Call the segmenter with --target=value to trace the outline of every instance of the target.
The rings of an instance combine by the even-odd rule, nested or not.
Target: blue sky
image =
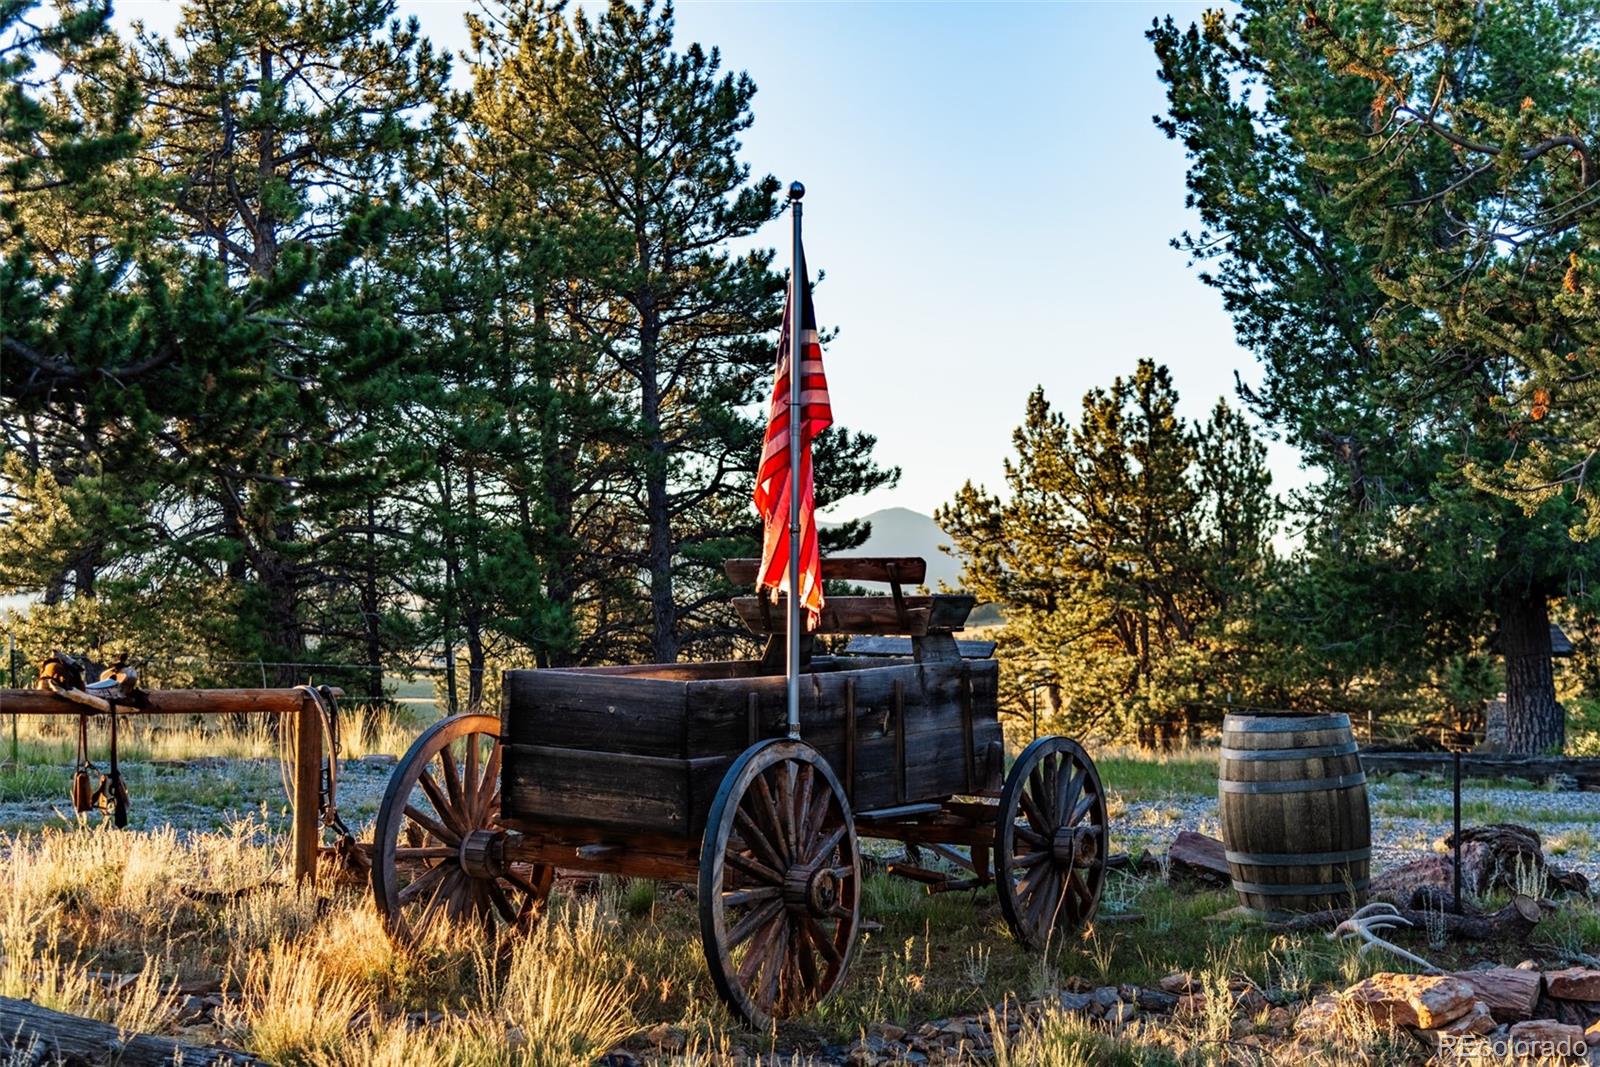
[[[841,331],[825,353],[836,419],[880,436],[879,457],[904,469],[900,486],[840,505],[834,519],[897,505],[929,513],[970,479],[995,489],[1029,390],[1041,383],[1054,404],[1076,414],[1081,396],[1149,356],[1170,366],[1190,417],[1203,417],[1219,395],[1233,396],[1234,371],[1256,381],[1255,360],[1237,346],[1219,300],[1166,242],[1194,220],[1184,208],[1184,152],[1150,124],[1164,100],[1144,31],[1157,16],[1196,20],[1203,5],[1170,3],[770,3],[679,0],[678,42],[719,46],[727,69],[749,71],[759,88],[744,153],[754,173],[804,181],[808,260],[829,276],[816,295],[819,318]],[[458,53],[466,45],[466,0],[401,0],[435,42]],[[154,30],[170,27],[178,5],[157,0],[120,0],[116,22],[144,19]],[[1290,449],[1274,445],[1271,459],[1279,491],[1307,480]],[[762,236],[787,256],[787,219]]]

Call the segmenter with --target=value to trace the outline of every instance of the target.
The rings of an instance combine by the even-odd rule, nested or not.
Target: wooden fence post
[[[296,720],[295,795],[293,837],[293,857],[294,875],[297,882],[315,883],[321,835],[319,806],[321,786],[321,739],[322,727],[320,709],[310,694],[303,694]]]

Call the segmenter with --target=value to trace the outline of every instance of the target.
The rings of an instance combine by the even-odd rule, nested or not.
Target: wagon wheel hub
[[[834,869],[819,865],[794,865],[785,873],[784,898],[787,905],[793,911],[819,918],[830,915],[839,904],[841,897],[841,880]]]
[[[1094,839],[1099,835],[1097,827],[1080,825],[1075,827],[1062,827],[1057,829],[1052,839],[1052,856],[1055,863],[1064,868],[1071,868],[1084,865],[1092,861],[1095,855],[1096,844]]]
[[[504,856],[505,832],[495,829],[478,829],[467,833],[462,839],[459,850],[461,869],[470,877],[481,879],[498,878],[505,870]]]

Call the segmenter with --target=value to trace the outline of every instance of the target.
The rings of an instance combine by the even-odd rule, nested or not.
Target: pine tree
[[[1000,605],[1006,620],[1001,642],[1013,702],[1042,685],[1051,711],[1074,730],[1196,721],[1206,708],[1245,691],[1250,666],[1228,628],[1249,615],[1250,589],[1260,578],[1276,513],[1262,447],[1241,417],[1220,403],[1207,423],[1194,427],[1176,415],[1177,395],[1165,368],[1142,360],[1133,375],[1086,394],[1076,426],[1049,404],[1041,389],[1030,395],[1025,422],[1014,434],[1015,459],[1006,462],[1007,495],[1003,499],[969,483],[937,516],[963,563],[963,586],[984,601]]]
[[[719,565],[726,556],[753,551],[758,535],[748,497],[762,430],[755,416],[770,379],[783,282],[768,250],[735,255],[728,249],[777,216],[777,180],[769,175],[753,182],[738,156],[740,135],[750,124],[754,84],[747,75],[723,74],[719,52],[694,45],[675,51],[672,7],[633,6],[618,0],[592,18],[580,11],[568,19],[542,4],[516,4],[496,26],[480,23],[477,31],[497,56],[498,104],[493,122],[560,178],[550,210],[567,217],[599,219],[607,231],[593,236],[612,256],[566,292],[552,311],[571,340],[595,355],[598,381],[628,415],[630,447],[619,456],[599,514],[633,531],[612,550],[610,565],[643,575],[643,606],[613,647],[665,662],[724,648],[732,637]],[[892,479],[870,461],[871,437],[839,431],[818,448],[819,505]]]
[[[1423,654],[1436,666],[1471,650],[1471,633],[1492,631],[1504,659],[1511,748],[1522,753],[1561,748],[1564,712],[1555,699],[1550,656],[1550,603],[1600,558],[1580,497],[1596,427],[1586,365],[1595,321],[1585,279],[1600,206],[1583,192],[1594,179],[1588,149],[1600,71],[1592,57],[1600,26],[1595,4],[1445,2],[1288,7],[1256,1],[1184,31],[1169,19],[1151,31],[1170,105],[1158,124],[1190,151],[1189,188],[1204,227],[1178,243],[1207,266],[1203,278],[1222,292],[1242,343],[1258,353],[1267,374],[1251,405],[1330,476],[1314,504],[1319,530],[1309,541],[1378,576],[1395,567],[1422,570],[1432,582],[1382,611],[1407,641],[1371,645],[1374,665]]]

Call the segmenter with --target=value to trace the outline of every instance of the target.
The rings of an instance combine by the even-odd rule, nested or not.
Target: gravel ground
[[[237,816],[265,814],[269,825],[287,828],[287,808],[276,760],[203,758],[172,764],[128,764],[123,768],[131,794],[130,829],[151,830],[169,824],[183,832],[211,830]],[[1467,825],[1495,821],[1522,823],[1539,831],[1556,865],[1580,870],[1600,885],[1600,793],[1507,788],[1463,782],[1463,806],[1474,811],[1463,819]],[[1414,857],[1450,831],[1450,789],[1441,782],[1396,776],[1371,780],[1374,850],[1377,870]],[[1141,846],[1159,855],[1184,828],[1220,837],[1216,797],[1181,794],[1155,799],[1121,802],[1113,792],[1111,813],[1116,848],[1136,852]],[[0,831],[69,824],[74,818],[67,796],[71,767],[59,767],[38,775],[36,795],[0,802]],[[393,763],[384,756],[344,762],[340,783],[340,810],[347,823],[358,830],[375,818]],[[864,842],[869,852],[899,851],[897,843]]]
[[[1600,884],[1600,793],[1505,788],[1463,781],[1462,808],[1484,806],[1494,813],[1491,819],[1463,816],[1463,825],[1497,822],[1519,823],[1538,831],[1555,866],[1581,870],[1594,884]],[[1368,781],[1373,823],[1374,865],[1376,871],[1414,858],[1451,832],[1451,789],[1438,782],[1375,779]],[[1181,829],[1220,836],[1217,799],[1213,796],[1175,795],[1167,798],[1128,802],[1118,811],[1114,803],[1112,825],[1122,847],[1134,851],[1143,846],[1160,855]],[[1442,817],[1410,815],[1421,807],[1442,810]]]

